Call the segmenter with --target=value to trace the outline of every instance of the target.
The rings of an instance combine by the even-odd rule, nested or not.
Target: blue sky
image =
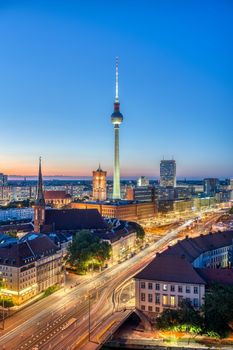
[[[114,98],[114,72],[115,56],[119,56],[120,64],[119,70],[120,80],[119,94],[124,121],[121,127],[120,151],[122,176],[146,175],[153,177],[159,175],[159,162],[162,157],[176,159],[178,177],[203,177],[208,176],[233,177],[233,137],[233,2],[229,0],[215,1],[165,1],[110,1],[77,1],[73,0],[21,1],[0,1],[0,136],[0,171],[12,174],[35,175],[39,154],[43,157],[45,175],[90,175],[92,170],[98,167],[98,163],[111,174],[113,159],[113,128],[110,121]]]

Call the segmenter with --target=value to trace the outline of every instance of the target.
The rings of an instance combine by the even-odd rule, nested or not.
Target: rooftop
[[[105,229],[106,226],[102,217],[97,209],[67,209],[63,210],[55,209],[46,209],[45,214],[45,222],[44,229],[49,226],[53,231],[71,230],[92,229]]]
[[[5,265],[10,265],[19,267],[35,261],[43,257],[48,256],[54,254],[58,251],[58,247],[45,235],[38,235],[32,239],[28,239],[30,240],[25,239],[24,241],[20,241],[16,244],[5,248],[0,248],[0,264]]]
[[[200,284],[205,284],[205,281],[199,275],[192,266],[186,259],[185,257],[177,256],[161,255],[157,255],[155,259],[149,264],[140,272],[134,277],[137,279],[154,280],[158,281],[171,282],[187,283]]]

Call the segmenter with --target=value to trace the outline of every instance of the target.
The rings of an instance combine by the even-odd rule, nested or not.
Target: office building
[[[0,186],[7,186],[8,180],[8,176],[2,173],[0,173]]]
[[[140,176],[137,181],[137,186],[140,187],[148,187],[149,185],[149,179],[144,176]]]
[[[204,184],[204,193],[208,196],[214,196],[219,190],[219,180],[216,178],[206,178],[203,180]]]
[[[131,186],[127,186],[126,188],[125,197],[126,200],[131,200],[141,202],[150,202],[154,201],[155,197],[155,194],[154,187],[150,186],[139,186],[135,187]]]
[[[160,186],[165,187],[176,187],[176,164],[175,160],[161,160],[160,165]]]

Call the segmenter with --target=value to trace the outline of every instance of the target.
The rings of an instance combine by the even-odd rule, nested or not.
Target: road
[[[115,310],[115,291],[117,287],[130,279],[147,264],[151,261],[156,252],[164,248],[184,229],[192,224],[193,220],[189,220],[178,228],[173,230],[159,240],[148,247],[132,258],[103,272],[96,276],[85,281],[75,288],[66,290],[61,290],[53,295],[39,301],[23,310],[6,320],[5,325],[6,329],[0,333],[0,349],[10,350],[49,349],[63,350],[66,349],[78,349],[88,343],[89,325],[89,319],[91,322],[91,334],[98,328],[98,332],[102,332],[100,324],[104,324],[105,320],[111,316]]]

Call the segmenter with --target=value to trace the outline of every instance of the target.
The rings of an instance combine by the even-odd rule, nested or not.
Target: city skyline
[[[1,138],[0,171],[12,175],[37,175],[37,158],[42,155],[44,175],[89,176],[100,162],[110,177],[113,171],[113,132],[109,117],[114,99],[114,72],[115,56],[120,56],[120,98],[125,119],[121,134],[120,158],[122,178],[145,175],[151,178],[159,177],[159,163],[163,156],[167,159],[174,157],[177,163],[177,177],[197,178],[212,177],[233,177],[233,163],[231,157],[232,141],[231,136],[233,107],[231,98],[233,81],[232,62],[233,50],[230,44],[233,30],[231,19],[232,5],[226,1],[201,4],[180,2],[174,6],[172,2],[155,4],[148,2],[132,9],[129,3],[119,2],[118,7],[112,2],[105,6],[105,11],[93,1],[82,4],[75,4],[69,1],[54,2],[35,4],[24,2],[5,2],[0,14],[1,19],[0,28],[5,35],[1,40],[2,53],[0,60],[1,85],[0,92],[2,98],[0,112],[2,133]],[[121,26],[117,26],[117,19],[121,17]],[[166,23],[173,23],[168,30]],[[150,13],[147,6],[151,7]]]

